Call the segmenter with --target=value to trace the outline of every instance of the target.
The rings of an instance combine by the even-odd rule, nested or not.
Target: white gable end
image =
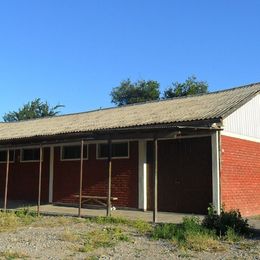
[[[250,138],[255,138],[260,140],[260,94],[256,96],[244,105],[238,109],[226,118],[223,121],[224,129],[223,134],[231,134],[238,135]]]

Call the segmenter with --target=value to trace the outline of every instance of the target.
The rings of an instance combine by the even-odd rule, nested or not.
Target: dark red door
[[[194,213],[203,214],[207,212],[207,207],[212,201],[211,152],[211,141],[210,137],[205,137],[201,138],[195,138],[160,141],[158,144],[158,209],[161,211],[166,211],[188,213]]]

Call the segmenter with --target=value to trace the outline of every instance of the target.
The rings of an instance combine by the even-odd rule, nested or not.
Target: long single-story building
[[[239,209],[244,216],[260,214],[260,83],[206,94],[156,101],[67,115],[8,123],[0,123],[0,196],[8,205],[8,200],[19,200],[36,201],[40,199],[40,203],[76,204],[82,196],[100,196],[118,198],[113,203],[116,207],[159,211],[204,214],[211,202],[219,212],[222,204],[227,209]]]

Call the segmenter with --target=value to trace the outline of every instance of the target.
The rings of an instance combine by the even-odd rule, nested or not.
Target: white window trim
[[[117,141],[112,141],[112,145],[114,143],[127,143],[128,147],[128,156],[124,156],[116,157],[112,156],[111,159],[129,159],[130,157],[130,144],[129,140],[121,141],[123,140],[115,140]],[[103,144],[108,144],[108,142],[98,142],[100,143],[96,143],[96,159],[99,160],[106,160],[109,158],[107,157],[99,157],[98,154],[98,145]]]
[[[64,144],[60,146],[60,161],[79,161],[82,159],[80,158],[68,159],[64,159],[62,158],[63,152],[63,147],[72,146],[80,146],[81,148],[81,144],[79,143],[67,143],[69,144]],[[89,145],[86,143],[84,143],[84,146],[87,146],[87,157],[84,157],[83,160],[88,160],[89,154]]]
[[[14,163],[15,161],[15,149],[11,149],[8,151],[13,151],[14,153],[13,160],[9,160],[9,163]],[[0,161],[0,164],[6,164],[7,163],[7,159],[6,161]],[[0,150],[0,152],[6,151],[5,152],[7,153],[8,150]]]
[[[23,152],[24,150],[35,149],[39,149],[40,151],[40,147],[38,146],[34,146],[30,147],[22,148],[20,150],[20,163],[27,163],[36,162],[40,162],[40,160],[23,160]],[[42,156],[42,163],[44,160],[44,149],[42,146],[43,151]]]

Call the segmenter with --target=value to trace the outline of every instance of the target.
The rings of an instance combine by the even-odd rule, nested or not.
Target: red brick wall
[[[222,203],[224,203],[226,209],[239,209],[244,216],[247,216],[260,214],[260,143],[224,136],[222,134],[221,141],[222,150],[221,179],[221,195]]]
[[[19,200],[36,201],[38,197],[38,186],[39,166],[39,162],[20,162],[20,150],[15,150],[15,162],[10,164],[9,176],[8,189],[8,199],[15,200]],[[44,160],[42,166],[42,201],[44,202],[48,201],[49,174],[49,148],[44,148],[43,156]],[[4,196],[5,183],[6,163],[0,163],[0,197],[3,198]]]
[[[112,196],[118,197],[118,201],[114,204],[118,206],[136,208],[138,207],[138,142],[130,142],[130,159],[112,159]],[[53,190],[54,202],[64,202],[75,203],[76,201],[72,196],[79,193],[79,182],[80,162],[79,160],[73,161],[60,161],[60,147],[55,147],[54,168],[54,186]],[[107,160],[96,159],[96,144],[91,144],[88,148],[88,159],[84,160],[83,169],[83,194],[97,196],[107,196],[108,169]]]

